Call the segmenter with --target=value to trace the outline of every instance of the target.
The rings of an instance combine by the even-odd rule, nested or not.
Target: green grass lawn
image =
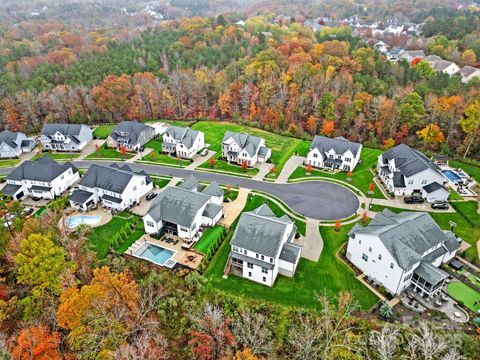
[[[113,129],[116,125],[114,124],[110,124],[108,125],[101,125],[94,129],[93,134],[93,136],[94,138],[105,139],[109,136]]]
[[[164,187],[170,182],[171,178],[152,178],[154,185],[157,186],[158,189],[160,189]]]
[[[113,148],[107,148],[105,144],[99,148],[99,150],[92,153],[87,156],[86,155],[86,159],[118,159],[120,160],[125,159],[123,160],[129,159],[135,156],[135,155],[136,154],[127,152],[125,155],[122,155],[117,149]]]
[[[191,126],[194,129],[204,132],[205,136],[205,142],[210,144],[210,149],[217,152],[216,156],[217,160],[216,169],[226,171],[235,171],[225,165],[237,167],[218,160],[221,155],[221,142],[226,131],[243,132],[251,135],[263,137],[265,140],[266,146],[272,148],[271,162],[276,166],[276,173],[267,175],[269,177],[276,178],[289,158],[297,151],[304,151],[307,142],[303,140],[272,133],[267,131],[239,124],[225,122],[205,121],[200,121]],[[208,162],[200,167],[204,168],[210,168]],[[241,173],[241,168],[238,167]]]
[[[364,194],[368,194],[370,184],[373,182],[373,175],[370,170],[371,168],[376,166],[378,156],[383,151],[369,148],[363,148],[362,150],[361,157],[362,163],[357,165],[352,173],[351,184],[361,190]],[[310,177],[320,176],[340,180],[345,181],[348,177],[346,172],[339,172],[335,174],[330,173],[315,169],[312,169]],[[307,177],[305,168],[303,166],[299,166],[292,174],[289,179],[290,180]],[[375,185],[373,198],[385,198],[379,188]]]
[[[256,168],[250,168],[243,170],[240,165],[231,164],[226,161],[220,159],[221,154],[217,153],[215,156],[215,163],[213,168],[208,161],[203,164],[199,166],[199,168],[206,169],[210,169],[220,171],[233,173],[241,175],[249,176],[253,176],[260,171]]]
[[[155,149],[147,155],[142,158],[142,161],[148,161],[157,163],[162,164],[168,164],[177,165],[183,167],[187,166],[192,163],[188,160],[178,159],[175,157],[167,155],[162,153],[162,138],[157,138],[151,140],[145,144],[145,148],[150,148]]]
[[[40,207],[34,214],[33,217],[38,219],[39,218],[44,214],[47,210],[46,206],[44,206]]]
[[[215,243],[215,241],[223,235],[225,231],[225,227],[218,225],[213,226],[215,227],[210,227],[205,230],[202,236],[198,242],[194,246],[194,248],[204,254],[208,253],[209,249],[213,247]]]
[[[135,229],[131,235],[119,246],[117,248],[115,251],[120,254],[122,254],[137,240],[144,235],[143,222],[139,222],[142,226],[139,228]]]
[[[0,168],[10,167],[15,166],[22,160],[18,159],[2,159],[4,160],[0,160]]]
[[[456,212],[454,213],[431,212],[429,213],[432,217],[442,229],[451,229],[449,222],[454,221],[457,225],[453,232],[465,241],[471,245],[465,252],[465,255],[468,260],[473,261],[480,262],[476,244],[480,237],[480,217],[477,212],[478,208],[478,203],[475,201],[465,201],[461,202],[454,202],[450,204],[455,208]],[[396,213],[408,210],[391,207],[387,207],[380,205],[373,204],[371,208],[372,211],[381,212],[385,207]]]
[[[96,254],[98,259],[102,259],[106,257],[110,249],[110,242],[113,237],[125,223],[131,224],[140,218],[138,216],[131,214],[127,212],[121,212],[114,215],[110,221],[106,224],[93,228],[89,236],[88,240],[91,246],[91,248]]]
[[[235,189],[224,189],[224,200],[230,199],[228,200],[233,201],[238,197],[238,195],[239,191]]]
[[[450,193],[448,197],[448,200],[463,200],[463,197],[457,193],[455,189],[451,188],[450,189]]]
[[[48,156],[55,160],[63,160],[67,161],[71,159],[73,160],[79,157],[81,153],[75,152],[70,153],[58,152],[44,152],[40,153],[37,153],[31,160],[35,160],[41,157]]]
[[[471,310],[476,313],[480,310],[480,293],[479,293],[465,284],[460,282],[453,282],[448,284],[447,289],[448,294],[457,301],[461,302],[467,307]]]
[[[457,161],[452,161],[454,160],[450,161],[449,160],[449,165],[453,168],[455,168],[460,167],[466,174],[470,175],[474,178],[477,183],[480,183],[480,167],[464,163]]]

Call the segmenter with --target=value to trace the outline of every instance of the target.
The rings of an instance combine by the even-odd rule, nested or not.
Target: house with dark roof
[[[179,158],[190,159],[201,150],[205,147],[204,134],[203,132],[194,130],[189,127],[169,126],[163,134],[162,152],[174,155]]]
[[[180,188],[194,192],[200,192],[211,197],[211,201],[216,204],[220,205],[223,203],[224,195],[224,190],[220,187],[216,181],[212,182],[202,190],[203,187],[197,179],[192,175],[187,178],[184,182],[177,186]]]
[[[214,226],[224,215],[223,206],[215,202],[213,196],[203,192],[190,190],[180,187],[166,187],[153,201],[148,212],[143,218],[146,234],[158,234],[162,232],[170,233],[186,240],[191,244],[191,241],[198,241],[201,235],[201,229],[206,226]]]
[[[121,149],[119,148],[125,147],[129,151],[137,151],[149,141],[155,137],[156,133],[154,128],[148,125],[135,121],[121,121],[112,131],[106,141],[107,147]]]
[[[463,67],[455,74],[458,74],[461,78],[462,83],[467,83],[475,78],[480,79],[480,69],[470,66],[467,65]]]
[[[5,195],[9,196],[17,200],[27,196],[37,197],[45,199],[53,199],[60,195],[74,184],[80,177],[78,169],[70,162],[58,163],[48,156],[46,156],[33,161],[25,161],[15,168],[6,178],[6,184],[1,191]]]
[[[399,56],[399,60],[405,60],[409,63],[410,63],[415,59],[417,58],[422,59],[426,56],[423,50],[404,50],[400,52]]]
[[[253,167],[257,162],[267,162],[271,155],[271,149],[265,146],[265,142],[264,138],[242,133],[227,131],[224,135],[221,146],[222,146],[222,157],[229,162],[241,165],[245,162],[249,167]]]
[[[295,223],[287,216],[277,217],[266,203],[252,211],[242,213],[240,217],[231,241],[231,250],[228,264],[233,272],[247,279],[272,287],[278,274],[293,277],[295,273],[301,254],[301,247],[293,243],[297,229]]]
[[[455,63],[447,60],[445,60],[436,55],[430,55],[424,58],[424,60],[428,62],[432,68],[438,72],[442,72],[447,74],[451,76],[458,72],[461,69]]]
[[[431,202],[437,200],[441,201],[447,200],[449,192],[444,186],[446,179],[437,164],[418,151],[403,144],[401,144],[379,155],[377,163],[377,169],[379,177],[385,184],[388,190],[398,196],[409,195],[413,193],[418,193],[422,194],[426,200]],[[431,184],[436,183],[436,185]]]
[[[350,230],[347,248],[346,257],[371,280],[375,283],[384,287],[393,295],[397,295],[410,287],[423,296],[432,297],[440,292],[448,274],[438,267],[452,260],[460,247],[461,240],[451,231],[441,229],[427,212],[403,212],[396,214],[387,209],[376,215],[367,226],[363,226],[358,223]]]
[[[346,171],[353,171],[355,167],[359,162],[362,149],[362,145],[358,143],[348,141],[348,140],[342,137],[332,138],[321,136],[315,136],[311,144],[309,153],[307,154],[306,163],[310,164],[314,167],[332,169]]]
[[[66,124],[48,123],[43,126],[40,139],[43,149],[47,150],[62,151],[80,151],[93,139],[92,131],[88,126],[81,124]]]
[[[28,152],[32,151],[35,146],[35,140],[27,138],[25,134],[21,132],[13,132],[5,130],[0,133],[0,158],[15,158],[20,156],[24,152]]]
[[[109,166],[97,165],[91,165],[86,173],[78,184],[78,188],[71,194],[70,199],[71,206],[80,210],[85,211],[91,206],[101,202],[105,208],[121,211],[139,203],[142,197],[152,190],[153,186],[153,182],[149,175],[144,172],[134,172],[127,164],[120,166],[114,163]]]

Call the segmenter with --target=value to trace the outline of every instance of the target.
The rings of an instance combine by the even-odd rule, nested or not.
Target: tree
[[[384,145],[384,149],[387,150],[393,147],[394,145],[395,147],[395,140],[391,138],[387,138],[389,139],[384,140],[383,145]]]
[[[233,333],[239,344],[243,346],[244,349],[248,349],[250,353],[259,356],[269,356],[272,354],[274,342],[272,332],[269,328],[267,320],[264,315],[260,314],[248,309],[246,309],[241,311],[237,319],[233,324]]]
[[[368,220],[367,214],[366,210],[364,213],[363,211],[362,218],[362,223],[365,224],[366,224]]]
[[[429,124],[421,130],[417,131],[417,136],[423,140],[424,144],[436,144],[441,143],[445,141],[445,137],[438,124]]]
[[[276,172],[276,168],[274,164],[272,164],[272,165],[269,169],[269,174],[274,175]]]
[[[386,325],[379,331],[371,331],[368,337],[368,342],[373,353],[373,358],[381,360],[386,359],[392,359],[397,358],[397,353],[399,345],[400,335],[401,335],[399,329],[394,327],[390,325]]]
[[[22,329],[15,341],[15,344],[12,349],[12,358],[18,360],[44,360],[48,359],[50,360],[63,359],[59,347],[61,340],[59,333],[55,332],[50,332],[45,326],[42,325],[38,326],[33,326]]]
[[[213,155],[211,158],[210,156],[209,163],[212,168],[215,166],[216,161]]]
[[[238,350],[237,351],[235,354],[234,360],[259,360],[261,359],[252,354],[252,351],[248,348],[244,348],[242,351]]]
[[[477,58],[475,52],[471,49],[466,49],[462,54],[460,58],[461,60],[465,65],[474,66],[477,64]]]
[[[244,172],[246,172],[248,168],[248,164],[246,160],[243,160],[241,164],[241,167]]]
[[[306,168],[306,173],[309,174],[311,173],[312,169],[312,165],[311,163],[307,163]]]
[[[380,307],[379,312],[382,317],[386,319],[390,318],[392,315],[393,314],[391,306],[386,302],[384,302]]]
[[[312,133],[312,135],[316,133],[316,121],[314,116],[312,115],[310,115],[307,121],[307,130],[308,130],[311,135]]]
[[[324,120],[322,124],[322,133],[327,136],[331,136],[333,133],[335,125],[333,120]]]
[[[465,112],[463,118],[459,122],[460,126],[467,136],[467,146],[463,158],[466,158],[471,146],[476,138],[476,135],[480,127],[480,100],[477,100],[468,107]]]
[[[414,72],[420,79],[427,80],[435,76],[436,71],[431,66],[427,61],[423,60],[420,60],[414,67]]]
[[[123,145],[120,147],[120,151],[122,156],[122,160],[126,159],[125,158],[125,154],[126,156],[127,151],[126,147]]]
[[[335,222],[334,226],[334,230],[337,232],[339,232],[341,227],[341,223],[339,219],[338,218]]]

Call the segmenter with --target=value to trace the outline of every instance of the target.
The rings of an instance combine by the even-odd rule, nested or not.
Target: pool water
[[[456,174],[453,170],[443,170],[442,172],[448,179],[454,183],[455,183],[461,180],[461,177]]]
[[[78,227],[78,226],[83,224],[88,225],[94,225],[98,224],[101,220],[101,216],[99,215],[74,215],[68,217],[65,222],[68,227],[72,229]]]
[[[174,255],[173,251],[160,247],[150,243],[147,243],[146,246],[142,246],[139,250],[140,251],[134,255],[151,261],[156,264],[163,265]]]

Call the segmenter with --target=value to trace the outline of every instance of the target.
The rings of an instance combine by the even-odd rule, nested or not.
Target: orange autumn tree
[[[334,230],[337,232],[339,232],[341,227],[341,223],[340,220],[337,219],[334,226]]]
[[[246,172],[248,168],[248,164],[246,160],[243,160],[241,164],[242,169],[245,173]]]
[[[306,171],[307,173],[311,173],[312,169],[312,167],[311,163],[308,163],[306,166]]]
[[[439,126],[440,125],[433,123],[435,124],[430,124],[425,127],[421,130],[417,131],[417,136],[421,139],[422,139],[425,145],[430,145],[428,144],[435,145],[441,143],[445,141],[445,137]]]
[[[312,135],[315,134],[316,126],[316,121],[314,116],[312,115],[308,118],[307,123],[307,129]]]
[[[16,360],[44,360],[48,359],[51,360],[62,359],[59,347],[61,341],[59,333],[55,332],[50,332],[46,326],[41,325],[39,326],[33,326],[23,329],[15,340],[12,350],[12,358]]]
[[[216,162],[214,156],[213,156],[209,159],[209,163],[212,168],[213,168]]]
[[[322,133],[327,136],[331,136],[333,134],[334,130],[334,121],[332,120],[325,120],[322,125]]]

